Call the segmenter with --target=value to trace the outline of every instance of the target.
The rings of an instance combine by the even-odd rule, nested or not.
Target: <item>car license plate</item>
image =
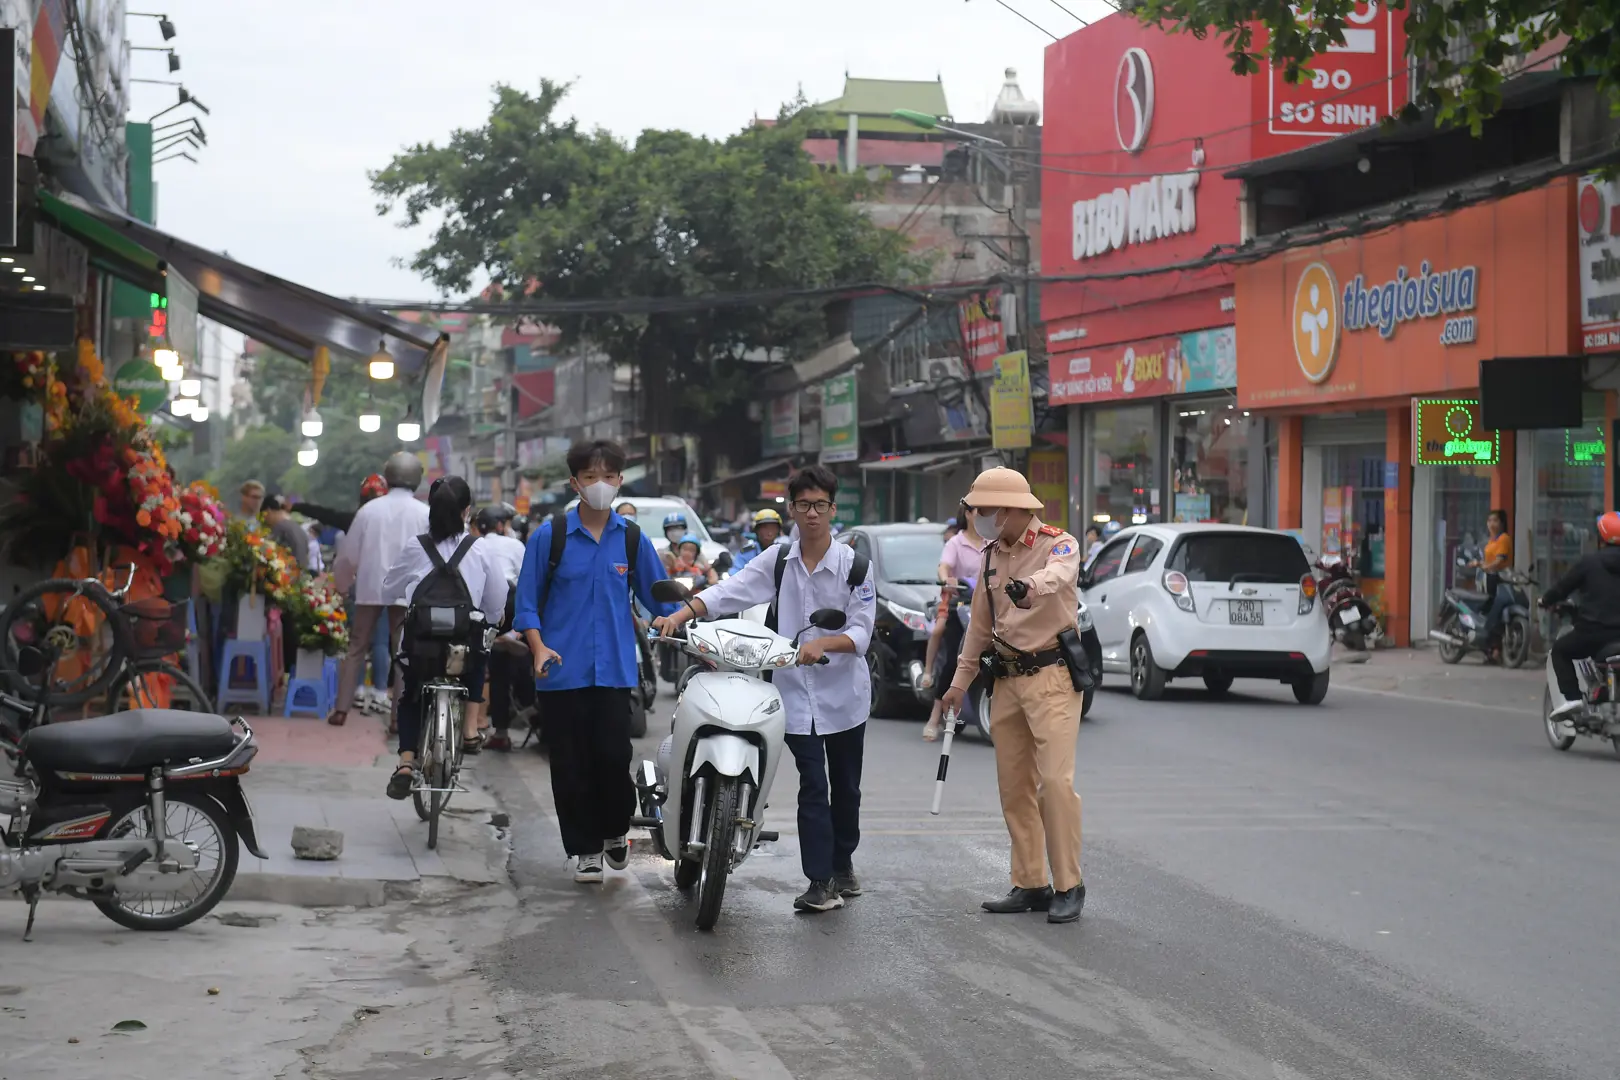
[[[1263,605],[1261,601],[1255,600],[1234,600],[1228,602],[1229,623],[1235,625],[1263,625]]]

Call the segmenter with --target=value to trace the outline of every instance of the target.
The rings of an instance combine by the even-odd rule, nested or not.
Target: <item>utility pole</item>
[[[518,488],[517,477],[518,452],[517,443],[518,390],[515,380],[517,372],[516,347],[502,349],[505,390],[504,429],[502,435],[502,467],[500,472],[502,489],[501,501],[514,502]]]

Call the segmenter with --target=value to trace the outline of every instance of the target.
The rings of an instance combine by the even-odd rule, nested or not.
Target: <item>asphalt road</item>
[[[487,951],[479,966],[516,1038],[514,1062],[545,1076],[808,1078],[1082,1076],[1118,1078],[1606,1078],[1620,1076],[1620,1041],[1610,1014],[1620,995],[1620,951],[1613,931],[1620,838],[1611,820],[1620,763],[1606,745],[1585,741],[1565,755],[1551,750],[1535,716],[1336,689],[1321,708],[1298,707],[1285,689],[1259,685],[1219,703],[1190,688],[1152,706],[1105,691],[1079,739],[1089,901],[1079,925],[1051,926],[1040,916],[985,916],[977,902],[1006,890],[1006,842],[995,794],[991,748],[959,740],[943,815],[928,816],[937,747],[921,743],[919,723],[874,719],[868,732],[860,871],[867,893],[836,913],[796,917],[790,900],[802,887],[793,830],[793,770],[780,772],[769,823],[784,839],[752,857],[731,879],[719,928],[700,934],[667,864],[641,847],[628,871],[595,888],[571,884],[551,817],[546,761],[535,754],[486,761],[484,773],[515,817],[513,875],[534,928]]]

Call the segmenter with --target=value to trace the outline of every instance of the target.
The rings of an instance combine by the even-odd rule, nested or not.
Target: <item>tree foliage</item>
[[[681,297],[747,290],[813,287],[902,278],[918,269],[901,234],[874,225],[857,206],[868,182],[819,170],[801,149],[806,130],[802,103],[785,109],[775,126],[754,126],[720,141],[676,131],[647,130],[630,146],[599,130],[587,132],[560,112],[569,87],[543,79],[538,95],[498,85],[490,117],[480,128],[457,130],[443,147],[429,142],[411,147],[370,176],[382,215],[398,209],[406,226],[439,218],[432,240],[408,264],[444,291],[464,291],[485,278],[511,295],[539,294],[550,298]],[[615,360],[639,365],[648,430],[691,430],[738,399],[748,382],[741,356],[752,349],[810,350],[825,337],[818,305],[796,302],[682,314],[582,316],[558,319],[566,336],[596,340]]]
[[[1603,89],[1612,90],[1620,73],[1620,39],[1615,28],[1620,6],[1615,0],[1579,3],[1574,0],[1385,0],[1404,22],[1408,54],[1422,74],[1415,105],[1436,110],[1438,120],[1467,123],[1477,135],[1484,120],[1501,106],[1501,88],[1512,55],[1528,56],[1551,44],[1560,45],[1563,63],[1572,69],[1598,74]],[[1344,45],[1344,32],[1361,0],[1302,0],[1292,5],[1284,0],[1139,0],[1130,7],[1145,23],[1184,30],[1202,38],[1212,30],[1221,37],[1236,73],[1250,76],[1266,65],[1279,67],[1289,84],[1309,77],[1313,63],[1332,45]]]

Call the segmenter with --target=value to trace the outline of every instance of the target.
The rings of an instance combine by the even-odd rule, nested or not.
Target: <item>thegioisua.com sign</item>
[[[1395,279],[1368,287],[1360,273],[1345,286],[1342,299],[1343,324],[1346,332],[1376,327],[1383,338],[1391,339],[1401,323],[1448,315],[1441,327],[1440,340],[1444,345],[1473,343],[1477,338],[1477,326],[1474,316],[1457,314],[1475,310],[1477,302],[1478,268],[1469,266],[1435,272],[1427,260],[1420,264],[1418,275],[1412,277],[1405,266],[1399,267]]]

